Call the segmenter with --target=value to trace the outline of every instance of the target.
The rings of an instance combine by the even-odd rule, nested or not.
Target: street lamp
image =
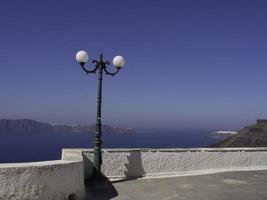
[[[101,119],[101,113],[102,91],[102,78],[103,70],[107,76],[108,75],[115,76],[121,69],[124,66],[125,62],[124,58],[121,56],[115,56],[113,59],[113,64],[116,68],[116,72],[111,72],[107,70],[107,66],[110,64],[108,61],[104,61],[103,58],[103,54],[100,54],[100,56],[99,60],[93,60],[92,63],[96,66],[91,70],[86,69],[84,65],[88,61],[89,57],[86,51],[78,51],[76,55],[76,59],[85,73],[87,74],[94,73],[98,70],[98,87],[97,108],[96,129],[96,133],[94,143],[94,166],[96,170],[100,173],[101,171],[102,159],[101,150],[102,142],[101,138],[102,134],[101,127],[102,126]]]

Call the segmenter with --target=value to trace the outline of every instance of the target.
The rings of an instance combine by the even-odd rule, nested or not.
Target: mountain
[[[29,119],[19,119],[15,120],[5,119],[1,119],[0,122],[0,133],[10,133],[14,132],[18,133],[19,132],[23,133],[30,132],[72,132],[95,133],[95,125],[88,126],[72,125],[54,125],[46,123],[36,121]],[[106,125],[102,125],[102,132],[105,133],[131,133],[135,132],[134,129],[130,128],[124,128],[114,127]]]
[[[12,120],[5,119],[1,119],[0,122],[0,132],[6,132],[4,133],[11,132],[30,132],[47,131],[51,131],[53,130],[53,126],[49,124],[44,123],[35,121],[30,119]]]
[[[235,134],[231,136],[226,138],[226,139],[214,144],[210,145],[210,147],[267,147],[267,119],[258,119],[256,123],[252,125],[244,127],[244,128],[240,130]]]

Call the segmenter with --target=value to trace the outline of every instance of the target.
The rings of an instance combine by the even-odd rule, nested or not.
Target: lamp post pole
[[[83,51],[79,51],[76,55],[76,59],[79,63],[83,71],[87,74],[94,73],[98,70],[98,87],[97,106],[97,110],[96,127],[96,131],[94,143],[94,164],[95,170],[97,170],[99,174],[101,172],[102,158],[101,148],[102,146],[102,138],[101,140],[102,132],[101,112],[102,94],[102,88],[103,70],[107,76],[108,75],[115,76],[125,64],[125,60],[122,56],[118,56],[114,57],[113,62],[114,66],[116,67],[116,71],[114,72],[108,72],[107,67],[110,63],[107,61],[103,61],[103,54],[100,54],[99,60],[93,60],[92,63],[96,65],[95,66],[93,70],[89,70],[84,66],[85,64],[88,60],[88,56],[87,52]]]
[[[102,93],[102,80],[103,68],[100,63],[98,73],[99,71],[98,80],[98,89],[97,106],[97,110],[96,129],[96,134],[94,144],[94,164],[97,170],[100,171],[101,171],[102,159],[101,150],[102,142],[101,138],[102,134],[102,130],[101,113]]]

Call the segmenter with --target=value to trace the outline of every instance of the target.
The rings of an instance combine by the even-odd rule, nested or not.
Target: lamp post
[[[102,142],[101,138],[102,134],[101,126],[102,127],[101,118],[101,114],[102,92],[102,79],[103,71],[104,71],[106,75],[115,76],[125,64],[125,59],[121,56],[115,56],[113,59],[113,64],[116,68],[116,72],[112,72],[108,71],[107,67],[110,63],[108,61],[104,61],[103,58],[103,54],[100,54],[99,60],[93,60],[92,63],[96,66],[91,70],[87,70],[89,69],[85,68],[85,63],[88,61],[89,57],[86,51],[78,51],[76,55],[76,59],[77,61],[80,65],[82,69],[87,75],[91,73],[96,73],[94,72],[98,71],[98,87],[97,108],[96,129],[96,131],[94,143],[94,166],[96,170],[100,173],[101,171],[102,159],[101,150]]]

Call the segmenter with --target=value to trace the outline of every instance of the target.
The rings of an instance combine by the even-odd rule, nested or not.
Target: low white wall
[[[0,164],[0,200],[6,200],[10,199],[15,200],[66,200],[70,199],[79,200],[85,199],[84,179],[83,168],[83,161],[66,161],[59,160],[55,161],[36,162],[28,163],[20,163]]]
[[[103,161],[102,170],[105,175],[110,178],[141,177],[147,177],[151,176],[155,177],[160,176],[181,175],[186,174],[192,174],[211,173],[224,171],[247,170],[267,169],[267,148],[198,148],[194,149],[103,149]],[[89,178],[92,171],[92,164],[89,160],[93,160],[93,149],[63,149],[62,156],[62,160],[75,157],[75,154],[79,155],[82,153],[83,157],[86,161],[85,172],[85,177]]]
[[[61,160],[68,161],[73,161],[77,160],[78,161],[82,160],[84,164],[83,167],[84,167],[83,171],[84,173],[84,177],[85,179],[90,177],[93,173],[93,163],[92,165],[93,157],[93,150],[91,149],[86,149],[73,148],[69,149],[62,149],[62,151]]]

